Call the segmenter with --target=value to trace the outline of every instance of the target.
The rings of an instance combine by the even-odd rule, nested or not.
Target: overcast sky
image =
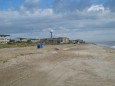
[[[53,29],[53,37],[68,37],[71,39],[82,39],[86,41],[115,41],[115,0],[0,0],[0,34],[6,34],[11,35],[12,38],[22,37],[35,38],[46,38],[50,37],[49,29]]]

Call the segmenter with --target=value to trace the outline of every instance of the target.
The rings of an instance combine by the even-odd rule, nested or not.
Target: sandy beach
[[[48,45],[44,47],[46,48],[41,49],[37,49],[36,46],[21,48],[8,48],[0,49],[0,86],[115,86],[115,50],[110,48],[89,44],[76,45],[72,44],[68,45]]]

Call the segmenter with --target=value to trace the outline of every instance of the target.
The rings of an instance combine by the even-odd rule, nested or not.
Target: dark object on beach
[[[58,48],[54,48],[54,50],[61,50]]]
[[[39,44],[38,43],[37,48],[44,48],[45,47],[44,44]]]

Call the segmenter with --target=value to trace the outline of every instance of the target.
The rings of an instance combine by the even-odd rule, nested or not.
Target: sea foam
[[[115,48],[115,46],[112,46],[112,48]]]

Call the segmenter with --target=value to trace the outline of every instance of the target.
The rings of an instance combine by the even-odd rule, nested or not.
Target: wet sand
[[[10,48],[0,49],[0,86],[115,86],[115,50],[110,48],[97,46],[97,45],[88,44],[80,45],[76,45],[70,44],[72,45],[48,45],[43,49],[37,49],[36,46],[23,48]]]

